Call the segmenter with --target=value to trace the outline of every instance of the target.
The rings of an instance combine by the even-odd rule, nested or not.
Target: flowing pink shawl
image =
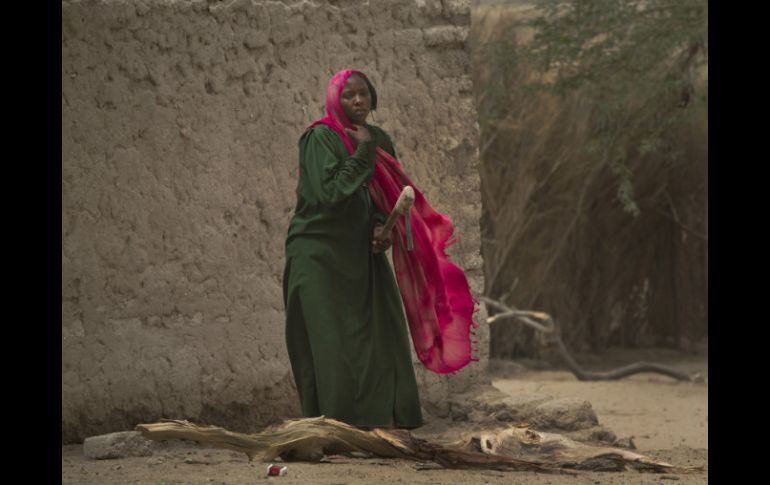
[[[418,357],[425,367],[436,373],[448,373],[456,371],[479,358],[473,356],[471,335],[479,325],[472,320],[477,301],[472,297],[464,272],[450,261],[444,250],[456,240],[449,241],[455,228],[449,218],[433,209],[415,184],[409,179],[396,158],[377,146],[375,170],[369,188],[373,201],[381,213],[389,215],[404,185],[413,186],[416,201],[410,210],[411,230],[413,237],[413,250],[407,250],[405,218],[401,216],[396,224],[393,249],[393,263],[414,346]],[[318,124],[325,124],[338,134],[350,154],[355,153],[355,145],[343,128],[353,128],[340,102],[340,96],[349,76],[354,72],[366,78],[362,72],[351,68],[334,74],[328,86],[326,96],[326,116],[312,123],[308,129]]]

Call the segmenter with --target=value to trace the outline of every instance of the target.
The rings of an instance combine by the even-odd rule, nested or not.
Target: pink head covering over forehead
[[[340,101],[341,94],[351,74],[355,73],[361,76],[369,82],[368,77],[361,71],[354,69],[346,69],[336,73],[331,79],[327,87],[325,109],[326,117],[317,120],[310,125],[308,129],[318,124],[326,124],[336,132],[342,139],[351,154],[355,151],[355,147],[345,132],[344,128],[353,128],[353,125],[348,118]]]
[[[399,218],[395,228],[393,251],[393,263],[413,342],[418,358],[429,369],[438,373],[454,372],[466,366],[471,360],[479,360],[471,354],[473,350],[471,335],[479,325],[472,320],[477,302],[472,296],[464,272],[450,261],[445,252],[446,248],[454,242],[451,237],[455,229],[450,219],[432,208],[422,193],[406,174],[397,159],[377,146],[374,173],[369,188],[372,199],[381,213],[390,214],[404,186],[411,185],[415,192],[415,202],[409,213],[410,224],[414,242],[412,251],[407,249],[405,218]],[[312,123],[308,129],[318,124],[325,124],[338,134],[351,155],[356,151],[354,144],[344,131],[352,126],[340,102],[340,95],[350,75],[355,72],[368,80],[366,74],[354,69],[346,69],[335,74],[330,80],[326,94],[326,116]]]

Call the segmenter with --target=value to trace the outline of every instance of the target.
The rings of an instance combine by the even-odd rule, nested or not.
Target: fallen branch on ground
[[[406,430],[379,429],[363,430],[330,418],[317,417],[291,420],[257,434],[243,434],[212,426],[202,426],[179,420],[164,420],[157,423],[136,425],[144,437],[153,440],[185,439],[245,453],[250,461],[258,455],[268,462],[280,457],[285,461],[318,461],[326,455],[343,455],[352,457],[361,453],[382,458],[400,458],[418,462],[417,469],[434,469],[426,461],[450,469],[472,469],[510,471],[525,471],[576,475],[580,471],[622,471],[632,469],[643,472],[666,473],[688,473],[702,469],[698,467],[677,467],[628,450],[582,444],[555,433],[546,433],[519,427],[477,431],[454,443],[441,445],[414,437]]]
[[[574,359],[567,349],[561,338],[559,329],[551,316],[544,312],[526,311],[518,310],[498,301],[485,297],[479,298],[488,305],[502,311],[486,319],[489,324],[504,318],[514,318],[526,325],[542,333],[546,336],[548,343],[554,345],[569,368],[579,381],[615,380],[639,373],[648,372],[662,374],[681,381],[691,381],[690,375],[676,370],[670,367],[655,363],[639,362],[606,372],[589,372],[584,370]],[[534,320],[535,318],[544,321],[540,323]]]

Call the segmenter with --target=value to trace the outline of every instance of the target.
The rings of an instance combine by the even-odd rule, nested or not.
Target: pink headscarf
[[[413,186],[416,201],[410,211],[413,250],[407,250],[405,218],[401,218],[396,222],[393,250],[393,263],[414,346],[418,357],[425,367],[437,373],[449,373],[459,370],[477,358],[472,356],[471,334],[479,325],[472,320],[477,301],[472,297],[464,271],[449,261],[444,249],[456,241],[450,241],[454,228],[450,219],[432,208],[416,185],[409,179],[396,158],[377,146],[375,170],[369,188],[373,201],[381,213],[389,215],[404,185]],[[318,124],[326,124],[339,135],[351,155],[355,152],[354,142],[346,135],[344,128],[353,128],[340,102],[340,96],[349,76],[353,73],[366,77],[361,71],[348,69],[336,73],[329,82],[326,95],[326,116],[312,123],[308,129]]]

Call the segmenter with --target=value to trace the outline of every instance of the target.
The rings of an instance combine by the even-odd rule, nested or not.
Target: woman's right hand
[[[366,142],[372,140],[372,137],[368,129],[363,125],[353,125],[356,129],[355,131],[345,127],[345,133],[357,143],[361,143]]]

